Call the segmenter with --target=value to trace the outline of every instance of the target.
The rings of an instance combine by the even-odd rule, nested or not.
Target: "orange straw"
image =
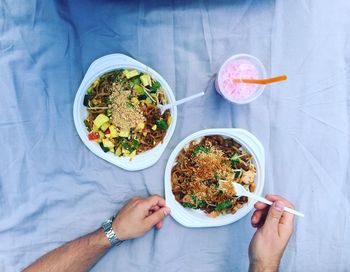
[[[263,79],[233,79],[233,82],[236,83],[243,83],[260,84],[268,84],[283,81],[287,79],[287,77],[286,75],[282,75],[280,76],[271,78]]]

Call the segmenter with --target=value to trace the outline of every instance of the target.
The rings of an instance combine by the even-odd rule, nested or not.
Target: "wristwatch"
[[[103,222],[101,226],[103,229],[105,234],[109,241],[112,246],[119,246],[123,241],[118,238],[112,227],[112,223],[115,217],[113,215],[112,217],[108,219],[104,222]]]

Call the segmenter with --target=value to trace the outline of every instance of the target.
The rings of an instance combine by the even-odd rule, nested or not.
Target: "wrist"
[[[255,260],[254,261],[250,260],[249,268],[249,272],[277,272],[279,269],[279,263],[273,262],[271,262]]]
[[[92,233],[92,234],[89,240],[89,244],[95,245],[104,250],[107,250],[111,248],[112,247],[110,243],[103,230],[101,228]]]

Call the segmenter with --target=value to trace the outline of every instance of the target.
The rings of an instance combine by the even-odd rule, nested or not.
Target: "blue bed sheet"
[[[304,219],[297,218],[295,231],[281,264],[281,271],[347,271],[350,266],[350,231],[349,122],[350,2],[346,0],[330,1],[304,0],[226,1],[78,1],[0,0],[0,217],[0,271],[18,271],[48,251],[99,227],[101,222],[115,212],[130,198],[137,195],[163,194],[162,179],[168,156],[179,141],[189,134],[204,128],[221,127],[238,127],[246,129],[256,135],[265,147],[267,160],[266,185],[264,191],[282,195],[294,202],[297,208],[306,214]],[[128,172],[118,168],[92,154],[81,142],[73,124],[72,107],[74,96],[86,70],[93,60],[109,53],[125,53],[156,69],[169,82],[178,99],[203,90],[211,83],[207,97],[180,108],[175,134],[159,162],[151,168],[138,172]],[[153,230],[141,238],[123,243],[120,247],[109,250],[92,271],[246,271],[248,266],[247,247],[254,232],[248,216],[233,224],[217,228],[187,229],[168,217],[160,231]],[[258,100],[248,105],[236,106],[228,103],[213,91],[211,79],[225,59],[236,53],[250,53],[261,59],[270,75],[287,74],[290,78],[285,82],[269,86]]]

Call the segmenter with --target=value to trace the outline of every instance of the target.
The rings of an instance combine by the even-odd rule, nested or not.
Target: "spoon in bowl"
[[[201,92],[194,95],[178,100],[172,103],[166,104],[167,105],[158,104],[158,108],[160,109],[162,115],[166,110],[167,110],[171,108],[179,105],[190,101],[194,99],[198,98],[204,95],[205,93],[206,92]]]
[[[241,196],[245,196],[264,203],[270,205],[271,205],[274,203],[262,197],[252,193],[246,190],[241,184],[234,182],[232,182],[232,184],[235,190],[236,194],[236,196],[240,197]],[[284,211],[288,212],[292,214],[300,216],[300,217],[304,217],[304,214],[287,207],[284,207]],[[229,181],[221,180],[219,181],[222,182],[227,182]]]

